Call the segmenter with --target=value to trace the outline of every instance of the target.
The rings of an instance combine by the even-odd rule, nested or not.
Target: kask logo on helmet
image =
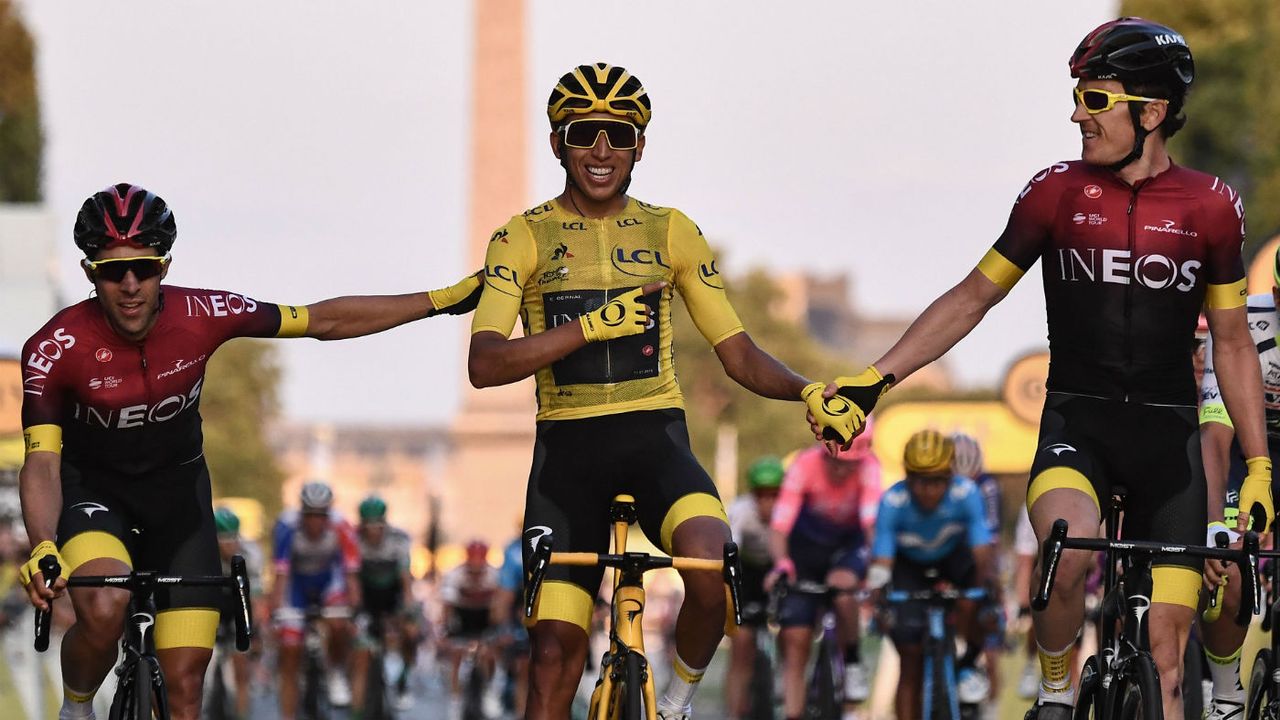
[[[1182,292],[1189,292],[1195,287],[1198,280],[1196,272],[1203,264],[1198,260],[1178,261],[1165,255],[1156,253],[1146,254],[1132,260],[1130,252],[1126,249],[1102,248],[1100,254],[1097,248],[1060,248],[1057,253],[1060,267],[1060,280],[1068,282],[1092,281],[1125,285],[1135,282],[1144,287],[1155,290],[1173,288]]]

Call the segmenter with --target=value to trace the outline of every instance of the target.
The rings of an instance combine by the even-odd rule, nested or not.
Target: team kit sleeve
[[[807,472],[805,458],[805,453],[800,453],[786,472],[770,520],[770,528],[787,537],[793,528],[803,504],[805,495],[805,479]]]
[[[970,490],[964,497],[964,506],[968,521],[968,539],[970,546],[974,548],[990,544],[994,541],[987,522],[987,517],[981,490],[976,484],[970,481]]]
[[[24,456],[36,452],[61,453],[62,439],[62,410],[69,404],[66,399],[67,391],[60,368],[70,362],[64,355],[77,341],[64,330],[47,325],[25,343],[21,353],[23,390],[21,414],[24,442]]]
[[[673,209],[668,229],[668,247],[672,258],[675,286],[683,299],[690,315],[703,337],[712,347],[744,330],[743,326],[727,297],[723,278],[716,265],[716,260],[699,228],[687,216]]]
[[[1067,169],[1066,164],[1058,164],[1043,171],[1032,178],[1017,197],[1004,231],[978,264],[977,269],[992,282],[1006,291],[1010,291],[1041,255],[1049,239],[1060,191],[1056,177]]]
[[[522,305],[524,288],[536,267],[535,243],[523,218],[518,216],[491,235],[486,252],[484,275],[485,288],[472,319],[472,334],[487,331],[497,332],[505,337],[510,336]]]
[[[1205,276],[1207,281],[1206,304],[1211,309],[1229,309],[1244,306],[1247,300],[1247,288],[1245,272],[1241,253],[1246,236],[1244,203],[1240,195],[1216,177],[1214,187],[1218,192],[1209,207],[1212,224],[1209,232]]]
[[[893,559],[896,553],[896,528],[898,517],[898,508],[891,504],[890,500],[894,493],[894,489],[892,488],[887,492],[883,494],[880,501],[872,544],[872,558],[889,560]]]
[[[269,338],[293,338],[305,336],[308,326],[308,311],[305,305],[286,305],[260,301],[245,295],[219,290],[193,290],[175,299],[184,303],[187,316],[191,318],[207,318],[219,343],[238,337]]]

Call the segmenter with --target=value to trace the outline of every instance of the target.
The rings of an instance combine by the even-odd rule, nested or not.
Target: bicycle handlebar
[[[1042,544],[1040,583],[1031,602],[1032,608],[1040,612],[1047,607],[1063,549],[1099,551],[1117,550],[1124,554],[1134,553],[1182,555],[1233,562],[1239,568],[1242,579],[1242,602],[1236,618],[1237,624],[1245,627],[1261,602],[1257,566],[1260,551],[1257,532],[1249,531],[1244,534],[1242,550],[1234,550],[1225,548],[1181,545],[1146,541],[1122,541],[1103,538],[1073,538],[1067,536],[1068,524],[1063,518],[1054,521],[1050,534]]]
[[[957,588],[914,590],[910,591],[900,590],[890,590],[885,593],[885,601],[891,604],[900,604],[910,602],[948,602],[961,599],[976,600],[982,600],[989,596],[985,588],[977,587],[975,588]]]
[[[250,583],[244,558],[236,554],[231,561],[231,576],[183,576],[163,575],[150,571],[137,571],[122,575],[102,576],[80,576],[67,578],[67,587],[114,587],[134,592],[138,590],[160,587],[224,587],[232,590],[237,602],[235,621],[236,647],[241,652],[248,651],[252,635],[252,617],[250,595]],[[34,647],[39,653],[48,649],[52,611],[36,610]],[[47,587],[51,587],[61,573],[62,568],[53,556],[47,556],[41,559],[39,566]]]
[[[532,618],[535,604],[549,565],[599,566],[612,567],[618,569],[633,569],[643,572],[666,567],[683,570],[720,571],[729,590],[735,625],[741,625],[740,579],[741,569],[737,544],[730,541],[724,544],[723,556],[720,560],[674,556],[661,556],[640,552],[628,552],[620,554],[606,554],[582,552],[552,552],[553,537],[549,533],[539,538],[532,557],[530,574],[525,590],[525,618]]]

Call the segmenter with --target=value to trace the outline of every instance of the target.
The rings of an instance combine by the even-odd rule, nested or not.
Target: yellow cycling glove
[[[457,315],[469,313],[478,305],[482,290],[481,271],[467,276],[454,285],[444,288],[430,291],[428,294],[433,307],[428,313],[428,317],[440,314],[450,314]]]
[[[1269,457],[1260,456],[1246,459],[1247,473],[1240,490],[1239,497],[1237,523],[1244,522],[1249,523],[1246,529],[1252,529],[1259,532],[1265,532],[1270,527],[1275,514],[1271,490],[1272,478],[1272,463]],[[1256,505],[1261,507],[1261,516],[1253,512]],[[1264,522],[1260,527],[1258,522]]]
[[[838,395],[828,398],[821,396],[827,384],[820,382],[815,382],[808,385],[802,390],[801,398],[806,404],[817,425],[821,428],[823,437],[829,440],[837,440],[843,444],[851,441],[861,428],[865,420],[865,414],[846,399]]]
[[[834,382],[838,387],[837,393],[851,401],[853,405],[860,409],[864,417],[870,414],[878,401],[886,393],[895,381],[894,375],[883,376],[872,364],[856,376],[847,376],[837,377]]]
[[[646,330],[650,321],[650,307],[642,301],[642,288],[636,288],[615,298],[599,308],[579,318],[583,335],[587,342],[605,341],[642,333]]]
[[[21,581],[24,587],[30,585],[33,575],[42,572],[39,566],[40,560],[47,556],[53,556],[61,568],[60,572],[65,574],[67,565],[59,553],[55,543],[46,540],[36,545],[31,552],[29,561],[20,566],[19,573]]]

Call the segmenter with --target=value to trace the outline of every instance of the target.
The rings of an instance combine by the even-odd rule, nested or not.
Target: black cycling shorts
[[[1048,490],[1066,486],[1094,496],[1103,518],[1114,488],[1126,488],[1121,534],[1123,538],[1203,546],[1207,521],[1206,487],[1202,465],[1197,413],[1194,407],[1146,405],[1050,392],[1042,414],[1038,448],[1031,470],[1027,504],[1029,508]],[[1192,557],[1171,555],[1153,557],[1153,566],[1158,578],[1155,602],[1168,602],[1196,607],[1203,561]],[[1182,567],[1190,571],[1165,574]]]
[[[976,561],[970,547],[966,544],[960,544],[947,556],[932,564],[919,564],[899,555],[893,561],[891,586],[893,590],[910,592],[931,589],[941,581],[960,589],[967,589],[976,586],[977,570]],[[920,602],[909,602],[891,607],[893,622],[890,637],[897,646],[921,644],[927,626],[926,605]]]
[[[61,553],[69,567],[64,572],[71,575],[85,562],[99,558],[117,558],[136,570],[151,570],[174,575],[222,575],[222,569],[213,517],[209,471],[202,458],[141,476],[122,476],[100,469],[75,466],[64,459],[61,465],[63,504],[56,535]],[[197,588],[158,588],[154,596],[158,612],[156,630],[157,647],[213,647],[222,597],[221,587]]]
[[[580,419],[542,421],[537,424],[533,463],[527,491],[522,545],[526,571],[537,539],[552,533],[555,551],[608,553],[611,525],[609,509],[614,496],[627,493],[635,498],[639,526],[655,545],[670,553],[672,533],[684,520],[700,516],[716,517],[727,525],[727,518],[713,482],[691,452],[683,411],[676,409],[631,412]],[[593,604],[603,576],[603,567],[550,566],[540,592],[534,620],[563,620],[589,629]]]

